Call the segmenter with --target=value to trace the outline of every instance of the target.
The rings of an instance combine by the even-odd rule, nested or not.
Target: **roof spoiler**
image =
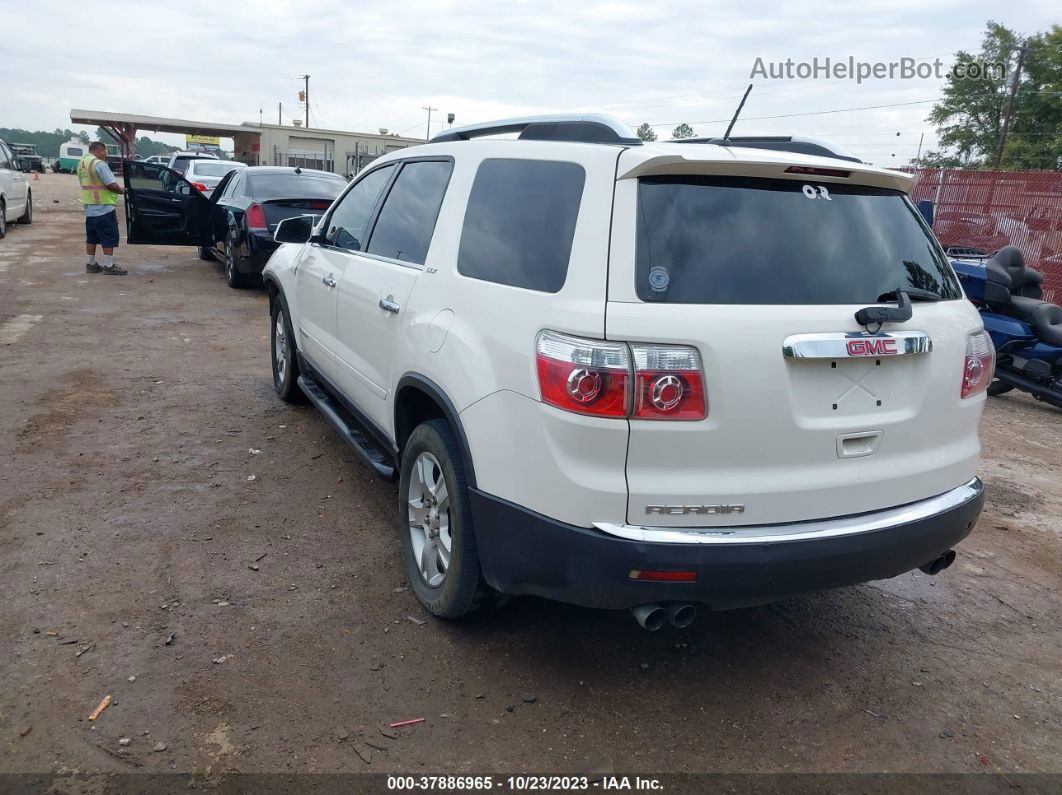
[[[739,147],[786,151],[823,157],[835,158],[857,163],[863,163],[860,159],[840,146],[818,138],[799,136],[739,136],[727,138],[692,138],[673,141],[673,143],[692,144],[706,144],[730,147]]]
[[[432,138],[431,142],[436,143],[468,140],[479,137],[518,132],[520,140],[557,141],[634,146],[642,143],[626,124],[615,117],[607,114],[559,114],[505,119],[446,130]]]

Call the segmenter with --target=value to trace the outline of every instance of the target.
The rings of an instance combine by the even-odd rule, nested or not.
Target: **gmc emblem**
[[[847,341],[847,351],[849,356],[874,356],[895,355],[899,353],[896,339],[887,337],[877,337],[875,338],[865,338],[851,339]]]
[[[687,515],[692,514],[718,514],[745,513],[745,504],[713,504],[709,505],[646,505],[645,514]]]

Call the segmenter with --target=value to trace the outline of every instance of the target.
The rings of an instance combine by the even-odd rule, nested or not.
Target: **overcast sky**
[[[846,0],[812,4],[782,0],[729,3],[680,2],[428,1],[199,2],[192,0],[168,4],[94,1],[80,4],[34,0],[1,17],[3,79],[0,83],[0,126],[45,129],[70,127],[69,110],[74,107],[230,123],[277,119],[277,102],[284,102],[284,124],[303,113],[298,103],[299,75],[310,73],[311,126],[370,132],[382,127],[408,135],[425,135],[428,104],[434,108],[433,128],[452,111],[458,124],[552,111],[606,111],[633,125],[649,121],[665,139],[677,122],[688,121],[700,135],[722,135],[758,56],[767,61],[856,58],[867,62],[941,58],[948,67],[956,50],[977,51],[988,18],[1023,33],[1036,33],[1062,21],[1058,0]],[[901,164],[915,155],[922,131],[929,149],[934,139],[924,117],[940,93],[941,80],[758,80],[734,134],[750,132],[823,135],[846,145],[863,158],[884,165]],[[777,119],[754,118],[900,103],[918,103],[895,107]],[[183,144],[182,137],[158,135],[171,143]]]

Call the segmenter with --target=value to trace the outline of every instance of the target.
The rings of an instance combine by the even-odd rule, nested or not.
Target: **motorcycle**
[[[996,349],[995,377],[988,389],[989,395],[999,395],[1018,388],[1051,405],[1062,408],[1062,307],[1043,300],[1043,274],[1025,266],[1023,255],[1016,246],[1006,246],[991,257],[982,261],[956,260],[953,265],[967,296],[977,307]]]

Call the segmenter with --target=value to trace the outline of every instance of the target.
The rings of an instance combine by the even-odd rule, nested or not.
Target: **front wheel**
[[[6,210],[6,206],[3,200],[0,200],[0,239],[2,239],[6,236],[7,230]]]
[[[483,581],[472,523],[468,489],[460,447],[447,421],[436,419],[421,424],[412,432],[403,450],[399,486],[399,517],[408,579],[417,598],[428,611],[441,618],[457,619],[486,606],[495,593]]]
[[[282,400],[291,404],[306,403],[306,398],[298,384],[299,370],[291,324],[284,305],[279,296],[275,299],[271,317],[271,348],[272,370],[275,391]]]
[[[992,396],[996,396],[1004,394],[1014,389],[1014,385],[1003,381],[997,378],[988,386],[987,391],[988,395]]]

